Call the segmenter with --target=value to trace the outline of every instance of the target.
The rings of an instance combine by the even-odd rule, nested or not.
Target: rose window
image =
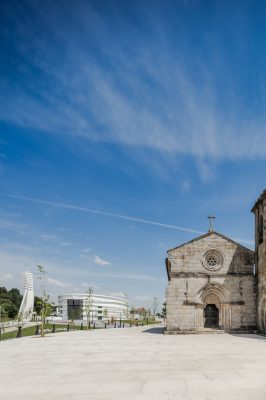
[[[210,256],[209,258],[208,256],[207,263],[209,266],[215,266],[217,263],[217,261],[215,257],[214,256]]]
[[[203,259],[202,261],[205,268],[211,271],[215,271],[222,267],[224,260],[223,254],[218,250],[214,249],[209,249],[211,250],[207,250],[203,255]]]

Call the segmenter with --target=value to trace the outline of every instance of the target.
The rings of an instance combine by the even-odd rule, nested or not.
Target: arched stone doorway
[[[219,326],[219,310],[216,306],[215,304],[207,304],[205,308],[204,309],[204,327],[207,328],[218,328]]]
[[[259,321],[259,325],[262,332],[266,332],[266,299],[265,296],[261,302],[260,309]]]
[[[227,292],[223,286],[218,284],[208,284],[199,291],[195,297],[196,306],[195,309],[195,329],[201,329],[209,327],[215,328],[230,329],[231,325],[231,309],[228,298],[229,297]]]
[[[218,328],[219,326],[219,312],[221,307],[220,306],[221,301],[217,294],[213,293],[209,293],[204,297],[203,301],[206,305],[204,309],[204,327],[207,328]]]

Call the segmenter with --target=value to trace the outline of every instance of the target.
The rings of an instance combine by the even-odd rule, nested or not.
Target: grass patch
[[[22,337],[31,336],[35,336],[36,327],[34,324],[34,326],[22,328]],[[3,332],[3,329],[2,332],[2,340],[12,339],[16,338],[18,330],[17,328],[15,331],[7,332]],[[58,333],[67,331],[67,324],[55,324],[55,333]],[[52,332],[53,328],[53,324],[45,324],[45,332],[47,333]],[[80,330],[80,326],[72,324],[70,324],[70,330]],[[41,331],[41,326],[39,324],[39,335]]]
[[[22,328],[22,337],[30,336],[34,336],[36,331],[36,325],[34,325],[34,326]],[[15,330],[10,332],[6,332],[5,333],[3,329],[2,330],[1,340],[14,339],[15,339],[17,335],[18,329]],[[55,333],[66,332],[67,330],[67,324],[54,324],[55,326]],[[142,321],[124,321],[128,326],[131,322],[131,326],[142,326],[142,325]],[[53,324],[45,324],[45,333],[51,333],[53,330]],[[80,325],[69,324],[69,330],[71,331],[76,330],[80,330]],[[104,329],[104,325],[103,327],[93,327],[93,323],[92,325],[91,323],[90,330],[97,329]],[[154,321],[149,321],[149,323],[147,324],[147,320],[143,325],[151,325],[154,324]],[[85,323],[83,326],[83,330],[86,331],[87,327]],[[41,327],[39,324],[39,336],[41,332]],[[120,323],[116,322],[116,326],[118,327]]]

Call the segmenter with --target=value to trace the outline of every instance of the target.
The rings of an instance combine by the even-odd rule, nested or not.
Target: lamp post
[[[120,313],[120,329],[121,327],[121,311]]]

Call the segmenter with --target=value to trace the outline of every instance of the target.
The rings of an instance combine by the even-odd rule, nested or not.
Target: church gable
[[[254,257],[254,253],[252,250],[248,249],[223,235],[215,232],[210,232],[193,240],[175,248],[168,250],[168,256],[166,263],[168,278],[171,279],[171,276],[186,273],[219,275],[230,274],[253,274]]]
[[[167,253],[171,252],[178,249],[193,243],[206,238],[210,238],[219,237],[244,249],[253,253],[254,253],[253,251],[241,245],[237,242],[222,234],[214,231],[211,231],[207,233],[195,238],[190,241],[184,243],[180,245],[168,250]]]

